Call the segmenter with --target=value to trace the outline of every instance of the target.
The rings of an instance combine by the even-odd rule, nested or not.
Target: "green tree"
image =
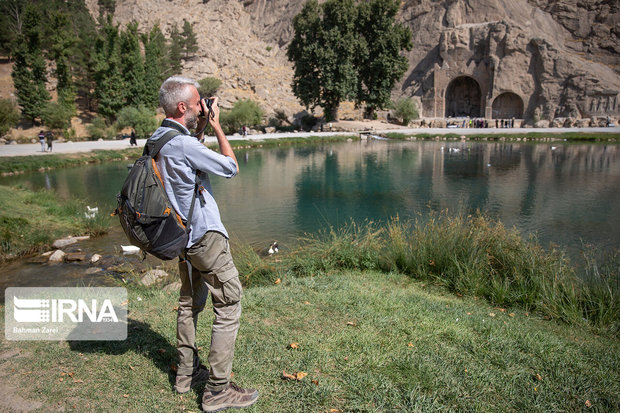
[[[121,33],[120,38],[121,70],[124,85],[125,99],[125,104],[136,106],[143,104],[146,93],[144,64],[141,52],[138,30],[138,23],[134,21],[128,24],[125,31]]]
[[[114,14],[116,4],[116,0],[98,0],[97,3],[99,7],[99,15],[100,19],[106,18],[108,16],[113,16]]]
[[[146,137],[152,134],[157,128],[159,124],[154,112],[155,111],[144,106],[125,106],[119,113],[115,125],[118,130],[128,127],[132,127],[135,131],[138,137]]]
[[[200,96],[204,97],[208,97],[215,96],[216,93],[221,84],[222,83],[220,79],[212,77],[207,77],[199,80],[198,82],[200,86],[198,89]]]
[[[168,49],[168,59],[170,67],[170,75],[177,74],[181,73],[182,67],[182,57],[181,55],[183,47],[183,40],[182,36],[179,32],[176,24],[173,24],[170,30],[170,45]]]
[[[397,119],[401,119],[403,125],[408,125],[410,121],[419,117],[418,109],[416,103],[410,98],[400,98],[394,105],[394,115]]]
[[[61,11],[56,10],[50,14],[49,24],[46,28],[48,42],[50,43],[48,56],[54,61],[55,65],[54,74],[57,80],[58,103],[65,107],[63,111],[75,115],[75,100],[76,94],[73,79],[71,60],[71,55],[75,53],[75,50],[78,40],[74,33],[69,15]]]
[[[358,81],[358,75],[356,65],[356,55],[359,44],[356,31],[357,9],[353,0],[328,0],[320,6],[316,0],[310,0],[293,20],[294,36],[287,53],[288,59],[294,63],[295,69],[292,87],[294,93],[307,108],[322,107],[328,120],[338,120],[338,108],[341,101],[351,98],[355,98]]]
[[[109,119],[114,119],[116,115],[124,105],[124,99],[125,95],[123,78],[121,73],[120,40],[118,27],[112,24],[111,17],[104,24],[95,42],[91,65],[93,69],[95,85],[95,95],[98,101],[97,112]]]
[[[52,102],[47,102],[43,108],[41,116],[43,123],[50,128],[56,130],[66,130],[70,125],[71,118],[74,116],[74,107],[62,103]]]
[[[8,132],[10,128],[16,126],[16,125],[20,118],[20,113],[11,100],[7,99],[0,99],[0,137],[4,136]]]
[[[161,84],[164,79],[167,68],[167,62],[165,58],[166,52],[166,40],[157,23],[148,34],[142,35],[142,42],[144,46],[145,55],[144,70],[144,75],[145,91],[144,102],[147,107],[157,108],[159,102],[158,94]]]
[[[254,127],[259,125],[262,123],[263,111],[259,104],[249,99],[237,101],[231,110],[222,112],[220,116],[221,124],[227,133],[233,133],[238,131],[243,126]]]
[[[33,122],[40,117],[45,104],[51,98],[46,88],[47,79],[46,66],[41,47],[41,40],[38,23],[42,17],[39,9],[32,4],[28,4],[24,10],[22,24],[23,33],[19,35],[16,48],[14,52],[15,60],[13,67],[12,76],[16,92],[17,100],[22,109],[22,114]]]
[[[362,2],[359,6],[357,28],[360,34],[360,45],[357,64],[359,80],[356,103],[366,103],[366,115],[370,118],[374,117],[375,110],[387,107],[390,103],[391,92],[395,84],[407,70],[408,66],[407,58],[399,53],[403,50],[412,50],[411,30],[400,23],[397,23],[395,18],[400,5],[400,0],[373,0],[368,2]]]
[[[181,35],[183,40],[182,47],[187,60],[190,56],[194,56],[198,49],[198,43],[196,35],[193,30],[192,24],[184,19],[183,30]]]
[[[12,56],[18,37],[23,34],[22,28],[24,7],[26,6],[26,0],[4,0],[0,2],[0,53],[10,56]]]

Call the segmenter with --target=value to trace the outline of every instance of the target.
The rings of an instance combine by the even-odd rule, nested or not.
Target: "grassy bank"
[[[397,219],[381,226],[372,223],[354,224],[302,239],[299,247],[287,254],[280,255],[278,263],[261,260],[251,249],[239,249],[237,263],[244,275],[246,284],[257,285],[273,282],[277,278],[292,276],[310,276],[344,270],[371,270],[403,273],[415,279],[439,285],[456,294],[485,298],[492,305],[532,312],[578,326],[588,326],[600,333],[620,336],[620,251],[616,251],[604,264],[589,260],[585,268],[586,277],[578,276],[574,264],[570,263],[561,250],[544,250],[535,239],[524,239],[516,229],[508,229],[482,216],[452,216],[435,213],[426,221],[402,222]]]
[[[576,132],[549,133],[531,132],[525,132],[513,133],[509,132],[503,133],[499,132],[494,134],[488,133],[484,133],[484,129],[480,129],[480,133],[463,135],[462,133],[431,134],[424,133],[422,128],[420,133],[406,134],[396,132],[384,134],[387,138],[398,140],[406,140],[414,137],[420,140],[434,140],[438,137],[445,140],[453,140],[460,139],[461,136],[465,136],[467,140],[473,140],[494,141],[498,140],[513,141],[522,141],[526,140],[537,141],[557,141],[586,142],[591,142],[604,141],[615,142],[620,140],[620,133],[600,133]]]
[[[0,186],[0,263],[15,258],[45,249],[56,239],[69,235],[98,235],[105,232],[109,224],[109,218],[99,213],[95,219],[87,219],[84,214],[86,210],[86,203],[79,200],[61,200],[53,191],[34,191],[23,189]]]
[[[579,411],[583,410],[616,411],[620,408],[620,344],[617,340],[584,333],[582,329],[545,321],[519,310],[509,314],[478,300],[446,294],[402,274],[386,274],[373,271],[345,271],[302,278],[288,277],[276,285],[247,288],[243,300],[244,307],[233,368],[234,378],[240,385],[256,387],[262,395],[250,412],[457,411],[509,412],[514,411]],[[200,411],[200,388],[185,395],[173,394],[171,366],[175,361],[176,293],[129,286],[129,336],[124,342],[0,342],[0,381],[4,382],[2,407],[35,404],[42,410],[118,412]],[[204,360],[209,347],[211,311],[205,311],[199,323],[197,340]],[[284,380],[283,373],[308,373],[300,380]]]

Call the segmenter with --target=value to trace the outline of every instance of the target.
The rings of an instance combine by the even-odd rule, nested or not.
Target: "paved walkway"
[[[603,128],[530,128],[526,129],[514,128],[463,129],[459,128],[428,128],[408,129],[404,128],[392,129],[376,129],[371,132],[377,134],[392,132],[407,134],[413,134],[417,133],[442,135],[451,134],[471,135],[480,134],[494,134],[503,135],[519,133],[545,133],[554,134],[570,132],[597,133],[620,133],[620,127],[613,127]],[[88,152],[94,150],[115,150],[129,148],[129,139],[124,140],[53,143],[53,153],[71,153]],[[365,132],[360,130],[359,132],[310,132],[265,134],[242,136],[230,136],[229,140],[258,140],[318,136],[331,136],[338,135],[345,136]],[[0,145],[0,157],[35,155],[45,155],[50,153],[42,152],[40,143],[30,144]],[[137,142],[138,147],[143,147],[146,141],[140,138]],[[215,142],[215,137],[208,137],[207,142]]]

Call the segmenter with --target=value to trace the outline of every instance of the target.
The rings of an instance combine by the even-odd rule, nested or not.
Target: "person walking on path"
[[[195,176],[198,171],[201,189],[195,200],[190,225],[191,232],[186,250],[186,259],[179,262],[181,285],[177,317],[177,346],[179,361],[174,388],[178,393],[186,393],[195,385],[206,382],[202,400],[202,410],[209,412],[230,408],[248,407],[257,401],[259,394],[257,390],[241,388],[230,380],[236,339],[240,323],[242,288],[237,270],[231,256],[227,231],[222,223],[217,205],[210,184],[210,175],[232,178],[238,173],[238,163],[232,148],[221,127],[219,120],[218,98],[213,98],[210,111],[204,99],[200,99],[197,82],[187,78],[174,76],[165,80],[159,91],[159,99],[166,116],[162,124],[148,140],[157,140],[173,129],[181,132],[163,147],[156,158],[156,164],[162,176],[165,190],[171,204],[183,220],[187,220],[195,185]],[[199,314],[203,311],[210,291],[214,315],[210,347],[208,358],[209,369],[201,364],[196,344],[196,329]],[[211,150],[199,143],[208,122],[213,129],[219,145],[220,153]],[[192,128],[201,132],[194,136],[189,133]]]
[[[47,131],[46,135],[47,147],[47,151],[52,152],[53,137],[53,133],[51,131]]]
[[[44,152],[46,151],[45,140],[45,135],[43,130],[40,130],[38,136],[41,146],[41,151]]]
[[[130,137],[130,146],[137,146],[136,135],[134,130],[132,129]]]

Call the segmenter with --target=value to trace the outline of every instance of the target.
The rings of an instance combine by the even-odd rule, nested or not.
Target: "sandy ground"
[[[345,128],[356,132],[313,132],[281,133],[249,135],[245,138],[239,135],[229,136],[229,140],[259,140],[298,137],[342,135],[350,135],[358,133],[382,134],[389,132],[435,134],[439,135],[450,134],[472,135],[479,134],[492,134],[505,135],[517,133],[529,133],[533,132],[554,134],[570,132],[605,133],[620,133],[620,127],[598,128],[530,128],[526,129],[518,128],[506,128],[498,129],[494,128],[482,129],[438,128],[427,128],[411,129],[378,121],[341,121],[333,124],[334,128]],[[124,140],[105,141],[67,142],[53,144],[53,153],[72,153],[87,152],[93,150],[107,150],[124,149],[130,147],[128,138]],[[51,152],[41,152],[41,146],[38,142],[34,144],[0,145],[0,157],[12,156],[45,155]],[[137,141],[139,147],[143,147],[145,143],[145,138]],[[207,141],[214,142],[215,137],[207,137]]]

